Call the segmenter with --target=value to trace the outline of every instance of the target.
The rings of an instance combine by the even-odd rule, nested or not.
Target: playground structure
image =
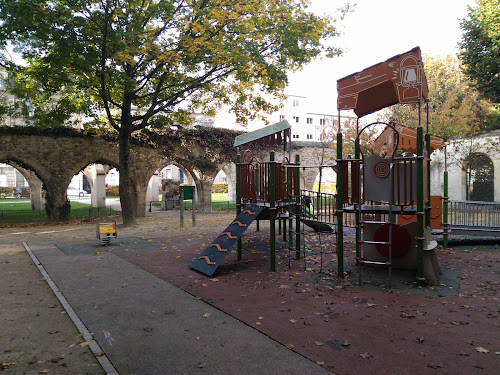
[[[419,47],[357,73],[338,80],[338,121],[336,169],[337,175],[337,195],[300,190],[300,169],[331,167],[331,165],[301,166],[299,156],[292,164],[289,146],[288,155],[282,162],[275,161],[275,154],[271,152],[269,162],[261,162],[249,151],[239,154],[237,160],[237,219],[191,264],[192,268],[211,276],[234,243],[238,243],[237,252],[238,261],[242,259],[241,236],[253,220],[270,219],[270,270],[276,271],[276,219],[283,223],[284,241],[288,240],[289,260],[294,251],[298,260],[306,257],[303,225],[309,226],[320,236],[325,233],[336,235],[337,272],[339,277],[344,277],[344,250],[343,235],[345,214],[353,214],[356,233],[356,263],[359,269],[359,283],[362,284],[362,268],[366,266],[387,267],[390,285],[393,268],[415,271],[418,284],[438,284],[440,269],[435,252],[437,243],[431,239],[432,228],[439,228],[442,224],[445,247],[449,235],[447,185],[447,171],[444,177],[444,197],[430,197],[430,156],[433,151],[444,146],[444,139],[429,135],[428,90]],[[418,105],[419,123],[417,130],[390,123],[374,122],[359,130],[359,118],[397,103]],[[291,142],[290,127],[286,120],[257,131],[243,135],[234,140],[236,148],[254,143],[268,145],[284,144],[284,151]],[[342,110],[353,110],[357,117],[357,134],[354,147],[354,158],[343,156],[343,139],[340,114]],[[360,140],[365,130],[374,126],[384,129],[373,144],[373,155],[362,154]],[[422,124],[422,102],[427,103],[425,137]],[[323,267],[323,249],[320,238],[321,271]]]
[[[209,276],[213,274],[227,254],[229,249],[237,242],[237,259],[242,260],[242,247],[241,236],[254,220],[270,220],[269,246],[271,271],[276,271],[276,224],[283,228],[283,241],[288,242],[289,263],[291,260],[291,254],[295,252],[295,259],[306,259],[306,245],[302,238],[305,225],[310,226],[320,237],[324,233],[335,236],[335,195],[304,190],[300,190],[300,168],[307,168],[300,165],[299,156],[292,164],[287,156],[280,162],[276,161],[274,152],[270,153],[269,161],[260,161],[248,149],[237,157],[236,179],[237,183],[236,197],[237,205],[237,218],[191,263],[190,267]],[[290,126],[286,120],[266,128],[264,132],[260,130],[237,137],[234,144],[239,147],[257,143],[266,145],[277,144],[290,145]],[[323,249],[320,238],[321,267],[323,263]]]
[[[420,49],[418,47],[364,70],[341,79],[337,81],[339,120],[341,110],[352,109],[359,118],[397,103],[407,104],[414,103],[418,105],[419,123],[416,130],[391,124],[375,122],[358,131],[355,143],[355,154],[353,159],[343,159],[342,136],[339,122],[337,157],[337,176],[343,186],[338,191],[337,202],[339,239],[342,232],[343,211],[355,214],[356,236],[356,262],[360,267],[359,278],[361,283],[361,268],[366,265],[384,266],[388,268],[390,282],[392,267],[416,270],[418,283],[438,284],[440,271],[435,252],[436,242],[431,240],[430,155],[434,149],[444,146],[444,140],[430,135],[429,126],[428,105],[426,113],[426,133],[424,138],[420,103],[428,103],[428,89],[423,67]],[[384,130],[375,142],[373,156],[362,155],[359,136],[370,126],[385,126]],[[398,218],[405,216],[415,217],[407,221]],[[337,244],[338,252],[344,244],[339,240]],[[444,235],[446,239],[448,229],[444,226]],[[447,205],[446,192],[443,204]]]

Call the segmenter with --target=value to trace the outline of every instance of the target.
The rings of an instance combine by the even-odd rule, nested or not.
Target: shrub
[[[12,193],[12,188],[8,187],[0,187],[0,197],[3,198],[4,198],[11,195]]]
[[[214,183],[212,187],[212,193],[215,194],[227,194],[228,192],[228,184],[226,183]]]
[[[106,196],[119,196],[119,185],[109,185],[106,191]]]
[[[22,187],[21,194],[21,198],[30,198],[30,188],[28,187]]]

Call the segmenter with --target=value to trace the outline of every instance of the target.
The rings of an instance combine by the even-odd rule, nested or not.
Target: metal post
[[[427,198],[425,212],[425,226],[430,228],[431,224],[431,183],[430,179],[431,175],[430,166],[431,142],[430,134],[426,133],[425,136],[426,145],[427,153],[425,161],[426,162],[427,170],[426,176],[427,180],[426,182],[427,186]]]
[[[184,226],[184,191],[183,186],[180,186],[179,192],[180,214],[180,227],[183,228]]]
[[[448,202],[449,204],[448,197],[448,181],[447,160],[447,156],[446,145],[444,149],[445,157],[445,162],[444,181],[443,204],[443,247],[446,248],[448,247],[448,231],[449,227],[448,216]]]
[[[236,209],[237,217],[241,212],[242,211],[241,206],[242,201],[241,194],[241,183],[242,185],[241,176],[241,156],[239,153],[236,158]],[[242,259],[242,243],[241,236],[237,241],[237,259],[240,260]]]
[[[339,132],[337,135],[337,199],[336,203],[337,215],[337,247],[338,269],[338,276],[342,278],[344,277],[343,250],[343,193],[342,189],[343,183],[343,174],[342,149],[342,134]],[[339,131],[340,129],[340,115],[339,117]]]
[[[295,170],[296,175],[295,178],[295,214],[296,224],[295,228],[296,228],[295,238],[296,244],[295,242],[296,252],[296,259],[299,260],[301,256],[300,252],[301,248],[301,242],[300,221],[301,211],[300,176],[300,169],[298,166]],[[300,155],[296,155],[295,160],[296,164],[300,164]]]
[[[192,204],[192,226],[195,227],[196,225],[196,191],[195,187],[193,187]]]
[[[361,208],[362,204],[361,195],[361,183],[362,179],[361,172],[361,162],[355,162],[359,167],[356,169],[351,167],[351,173],[358,173],[359,185],[358,189],[359,195],[357,198],[358,202],[354,201],[352,202],[355,208],[358,203],[359,207],[355,212],[355,223],[356,227],[355,234],[355,239],[356,259],[361,259],[361,250],[360,246],[361,234],[361,223],[360,225],[361,217]],[[354,156],[356,160],[360,160],[360,151],[359,142],[355,142],[355,154]],[[359,119],[357,119],[356,128],[356,134],[359,138]],[[354,183],[354,179],[351,179],[352,183]],[[354,191],[354,186],[353,186],[351,191]],[[352,194],[354,199],[354,194]],[[352,167],[354,164],[351,164]]]
[[[276,229],[275,225],[276,217],[275,187],[275,168],[276,170],[275,155],[273,151],[270,154],[269,183],[269,189],[270,219],[270,267],[271,271],[276,272],[276,256],[275,252],[276,248]]]
[[[425,281],[424,276],[424,223],[423,181],[423,130],[421,126],[418,126],[417,131],[417,157],[416,164],[417,186],[417,280],[421,283]]]

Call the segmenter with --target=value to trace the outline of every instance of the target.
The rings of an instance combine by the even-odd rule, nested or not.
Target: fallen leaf
[[[206,313],[202,315],[202,317],[207,318],[211,317],[213,315],[209,313]]]
[[[5,349],[4,352],[8,353],[9,352],[13,352],[13,349],[9,348],[10,349]]]
[[[53,330],[48,333],[52,334],[55,334],[59,332],[61,332],[57,329],[55,330]]]
[[[17,365],[17,362],[1,362],[0,365],[0,369],[7,369],[11,366]]]
[[[295,323],[298,321],[295,319],[289,319],[290,322],[294,324]]]
[[[321,365],[319,366],[324,365],[324,362],[317,361],[316,364]]]
[[[489,353],[489,350],[482,347],[477,347],[475,348],[477,352],[482,353]]]
[[[419,343],[425,342],[424,341],[424,337],[418,337],[414,340]]]
[[[153,329],[150,327],[146,327],[142,329],[144,329],[144,331],[149,332],[151,332]]]
[[[286,347],[289,349],[293,349],[294,347],[294,345],[292,344],[286,344]]]
[[[289,288],[289,285],[280,285],[281,290],[282,289],[286,289]]]
[[[438,364],[427,364],[427,367],[435,369],[442,368],[445,366],[441,363],[436,363]]]
[[[258,325],[262,325],[262,322],[258,321],[254,324]]]
[[[89,345],[90,343],[86,341],[81,343],[80,342],[79,346],[84,347]]]
[[[83,276],[86,278],[87,278],[91,275],[88,273]]]
[[[316,341],[315,343],[317,346],[321,346],[325,344],[324,343],[320,341]]]
[[[363,353],[359,355],[361,356],[359,357],[365,358],[369,358],[374,356],[368,353]]]
[[[198,363],[196,367],[198,368],[202,368],[206,367],[206,363]]]

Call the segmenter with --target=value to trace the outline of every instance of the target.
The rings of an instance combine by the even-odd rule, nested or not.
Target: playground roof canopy
[[[385,61],[340,79],[336,82],[338,94],[337,105],[338,110],[353,109],[357,116],[361,117],[398,103],[418,103],[423,99],[428,100],[428,88],[423,66],[420,47],[416,47],[411,50],[402,54],[394,56]]]
[[[417,143],[417,131],[413,128],[398,124],[394,124],[395,127],[399,134],[399,139],[398,150],[409,152],[415,154],[417,151],[416,147]],[[386,151],[386,153],[391,154],[394,143],[393,138],[393,132],[391,127],[387,126],[382,132],[373,142],[373,149],[376,154],[378,154],[382,151]],[[430,135],[431,148],[431,152],[444,147],[446,139],[434,135]]]
[[[290,138],[291,126],[286,119],[274,124],[266,126],[260,129],[247,133],[240,135],[236,137],[234,143],[234,147],[237,147],[245,145],[254,144],[270,146],[284,144],[284,149],[286,149],[287,141],[287,137]]]

